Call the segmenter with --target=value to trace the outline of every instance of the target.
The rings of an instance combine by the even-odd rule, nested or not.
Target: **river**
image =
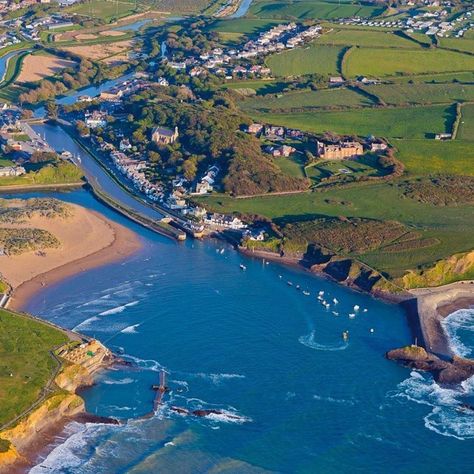
[[[94,336],[136,364],[136,368],[110,370],[100,375],[96,385],[83,393],[89,412],[123,419],[123,426],[69,424],[52,451],[32,472],[81,473],[159,472],[194,473],[214,471],[238,473],[283,472],[385,472],[468,472],[474,461],[474,425],[472,415],[455,410],[461,402],[473,403],[474,384],[470,380],[457,390],[439,388],[428,374],[411,372],[384,358],[385,351],[412,341],[403,310],[298,270],[243,257],[229,246],[212,240],[178,243],[143,229],[99,203],[85,189],[64,193],[29,194],[57,197],[93,209],[135,230],[142,237],[144,248],[126,261],[87,271],[44,290],[29,303],[28,311],[61,325]],[[130,207],[139,204],[120,188],[59,128],[46,126],[43,131],[53,147],[81,154],[81,163],[115,199],[131,199]],[[171,391],[164,406],[150,419],[139,419],[151,410],[154,393],[150,387],[157,382],[161,367],[168,371]],[[170,403],[185,408],[213,408],[241,417],[238,422],[231,417],[216,415],[210,419],[186,418],[170,411]],[[323,307],[315,297],[322,291],[331,308]],[[347,344],[340,336],[343,330],[351,331]],[[306,296],[295,288],[296,283],[311,294]],[[246,272],[239,268],[240,262],[246,264]]]
[[[236,19],[245,16],[251,5],[253,0],[242,0],[236,12],[228,17],[230,19]]]
[[[26,50],[22,49],[24,50],[16,50],[6,54],[4,56],[0,57],[0,83],[4,81],[6,72],[7,70],[8,63],[10,59],[22,53]]]

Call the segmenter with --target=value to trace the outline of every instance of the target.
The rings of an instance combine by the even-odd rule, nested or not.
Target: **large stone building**
[[[358,156],[363,155],[364,152],[362,144],[358,142],[351,142],[347,141],[334,144],[326,144],[322,142],[316,141],[317,154],[319,158],[326,160],[340,160],[354,158]]]
[[[177,139],[179,135],[177,126],[174,131],[168,128],[164,127],[156,127],[152,133],[152,140],[156,143],[162,145],[168,145],[174,143]]]

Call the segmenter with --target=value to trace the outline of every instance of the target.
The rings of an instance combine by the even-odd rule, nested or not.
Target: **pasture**
[[[335,29],[319,37],[316,41],[319,44],[338,46],[350,46],[375,47],[400,48],[408,48],[413,49],[418,47],[416,42],[397,35],[392,32],[365,30],[359,28],[357,29]]]
[[[391,105],[418,104],[452,103],[458,101],[474,101],[474,85],[455,83],[441,84],[419,83],[411,84],[382,84],[363,86],[360,88],[378,97],[385,103]]]
[[[316,108],[341,108],[371,106],[375,104],[364,95],[351,89],[343,88],[335,88],[315,91],[309,90],[290,92],[282,94],[262,96],[250,98],[240,104],[241,108],[249,113],[253,111],[261,113],[280,111],[293,111]]]
[[[67,13],[76,14],[100,19],[106,22],[110,22],[123,17],[131,15],[135,12],[135,1],[131,0],[122,0],[118,1],[108,0],[89,0],[91,1],[76,3],[64,9]]]
[[[457,140],[465,140],[474,141],[474,104],[464,104],[461,109],[461,121],[459,127],[457,136]]]
[[[279,1],[275,2],[268,0],[255,0],[249,11],[249,16],[253,16],[263,18],[302,19],[330,19],[343,18],[351,16],[370,17],[379,15],[384,12],[384,7],[372,6],[365,6],[347,1],[336,2],[326,1],[312,1],[304,0],[292,2],[293,1]]]
[[[0,314],[0,425],[12,419],[24,411],[39,398],[41,391],[52,375],[57,365],[49,353],[55,347],[68,341],[66,335],[58,330],[23,316],[1,309]]]
[[[355,48],[348,56],[344,66],[343,74],[347,77],[356,77],[362,75],[366,75],[374,77],[380,77],[398,75],[404,75],[434,73],[454,71],[469,71],[474,69],[474,56],[440,49],[417,50],[375,48]]]
[[[455,106],[439,106],[392,108],[367,108],[344,111],[320,111],[289,113],[252,113],[253,117],[262,121],[316,133],[323,133],[329,131],[340,134],[366,136],[371,135],[390,138],[432,138],[437,133],[450,133],[455,117]]]
[[[344,51],[344,47],[337,47],[313,44],[303,48],[298,48],[269,56],[266,60],[267,65],[275,76],[285,77],[286,76],[297,76],[317,73],[321,74],[330,75],[338,74],[338,65]]]

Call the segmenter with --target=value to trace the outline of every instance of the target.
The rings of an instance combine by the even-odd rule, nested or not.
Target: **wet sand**
[[[474,306],[474,281],[465,281],[434,288],[413,289],[409,292],[417,298],[417,311],[422,335],[424,340],[425,348],[429,351],[443,358],[450,358],[454,355],[450,347],[448,338],[441,323],[443,319],[457,310],[467,308]]]
[[[60,227],[69,226],[68,231],[58,236],[62,243],[61,248],[47,251],[45,257],[39,257],[35,255],[21,255],[17,257],[12,257],[10,262],[11,272],[4,271],[7,280],[13,285],[13,295],[8,304],[9,308],[18,311],[24,310],[30,298],[47,287],[79,273],[104,265],[122,260],[136,252],[142,247],[142,243],[137,234],[125,227],[110,220],[95,212],[86,210],[77,206],[80,213],[85,213],[86,220],[82,219],[78,220],[75,226],[67,221],[56,223],[56,232],[51,232],[55,235],[61,233]],[[80,226],[86,223],[90,226],[86,229]],[[41,272],[41,264],[47,271]],[[69,240],[74,239],[75,243],[63,240]],[[10,273],[11,279],[7,278]]]

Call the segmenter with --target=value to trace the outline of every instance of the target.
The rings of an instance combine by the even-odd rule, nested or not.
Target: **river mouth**
[[[125,423],[121,426],[68,425],[52,452],[39,458],[41,465],[64,472],[118,472],[126,466],[152,470],[169,468],[168,472],[199,472],[205,466],[218,466],[231,460],[245,472],[286,471],[324,470],[344,457],[338,472],[352,472],[353,466],[381,468],[388,458],[396,471],[403,466],[403,456],[415,440],[426,445],[444,440],[440,448],[460,453],[460,437],[442,436],[451,419],[434,419],[438,432],[427,428],[425,419],[436,407],[395,395],[406,390],[407,370],[383,358],[384,351],[411,340],[404,313],[398,306],[390,305],[297,270],[246,258],[219,241],[188,241],[181,245],[135,225],[99,203],[85,189],[70,192],[48,194],[94,209],[140,233],[145,248],[125,261],[72,277],[46,290],[29,302],[28,310],[54,322],[96,337],[134,364],[136,368],[119,367],[101,374],[96,385],[82,393],[89,413],[117,417]],[[139,420],[154,406],[151,385],[156,384],[162,367],[169,373],[170,393],[163,406],[151,419]],[[244,422],[234,423],[231,416],[205,419],[183,417],[169,410],[171,406],[199,409],[215,409],[241,418]],[[337,307],[326,310],[315,297],[322,290],[327,301],[338,300]],[[340,333],[350,330],[347,348],[334,350],[344,344]],[[360,452],[378,452],[376,459],[360,456]],[[425,450],[422,456],[433,459],[440,454]],[[355,304],[361,308],[355,318],[350,318]],[[312,295],[306,296],[294,287],[298,284]],[[464,416],[449,407],[450,415]],[[244,272],[238,267],[243,261],[248,269]],[[423,401],[431,399],[428,394],[420,395]],[[410,424],[410,436],[402,436]],[[128,440],[137,438],[140,442],[130,444]]]

